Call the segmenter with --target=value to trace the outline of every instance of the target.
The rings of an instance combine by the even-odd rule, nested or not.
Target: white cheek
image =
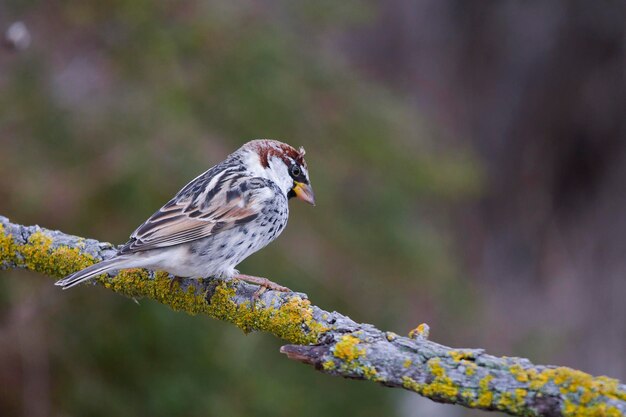
[[[278,158],[272,157],[269,161],[269,166],[270,167],[266,168],[267,178],[275,182],[281,189],[285,194],[293,187],[293,180],[289,174],[287,166]]]

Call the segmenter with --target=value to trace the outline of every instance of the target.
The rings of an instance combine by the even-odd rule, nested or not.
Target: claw
[[[268,288],[264,286],[259,286],[259,289],[255,291],[251,299],[251,303],[252,309],[254,312],[256,308],[256,304],[262,294],[266,292]]]

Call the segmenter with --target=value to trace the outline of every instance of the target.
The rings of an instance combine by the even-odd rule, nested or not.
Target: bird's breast
[[[251,221],[220,232],[209,237],[192,242],[188,246],[188,255],[186,261],[188,268],[195,271],[202,276],[225,275],[246,258],[264,247],[277,238],[286,226],[288,218],[288,207],[285,200],[285,204],[270,204],[262,210],[260,215]]]

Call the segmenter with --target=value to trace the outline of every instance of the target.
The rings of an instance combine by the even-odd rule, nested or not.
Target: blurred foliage
[[[314,209],[293,203],[290,225],[279,240],[241,265],[241,271],[267,277],[308,294],[315,303],[404,334],[421,321],[447,323],[436,337],[442,341],[465,326],[477,312],[473,296],[452,258],[446,213],[451,204],[480,192],[481,171],[469,150],[437,146],[442,137],[423,122],[413,107],[371,80],[363,79],[332,44],[338,32],[369,20],[374,10],[361,2],[278,2],[68,1],[41,2],[8,1],[2,8],[8,18],[28,18],[33,35],[33,47],[19,55],[2,52],[0,65],[0,213],[19,223],[34,224],[123,244],[132,230],[188,181],[251,138],[269,137],[304,146],[319,204]],[[50,279],[4,272],[12,278],[0,280],[0,316],[6,321],[22,303],[35,303],[38,313],[32,319],[43,330],[44,354],[49,360],[50,407],[55,415],[133,416],[392,415],[397,394],[376,386],[333,379],[286,360],[277,352],[281,342],[261,334],[245,335],[223,323],[177,314],[146,300],[137,304],[96,288],[83,288],[64,293],[48,290]],[[19,342],[0,356],[0,382],[27,378],[7,364],[21,355]],[[19,411],[22,385],[1,383],[0,409]]]

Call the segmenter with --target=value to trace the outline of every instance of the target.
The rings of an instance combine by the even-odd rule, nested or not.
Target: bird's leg
[[[266,278],[253,276],[242,274],[237,274],[232,277],[234,278],[258,285],[267,290],[268,289],[276,291],[285,292],[292,292],[289,288],[285,287],[273,282]]]
[[[290,292],[292,291],[288,288],[275,283],[266,278],[253,276],[242,274],[237,274],[232,277],[234,278],[251,283],[259,285],[261,287],[253,294],[252,301],[252,305],[254,306],[256,302],[263,293],[268,289],[276,291],[285,292]]]

